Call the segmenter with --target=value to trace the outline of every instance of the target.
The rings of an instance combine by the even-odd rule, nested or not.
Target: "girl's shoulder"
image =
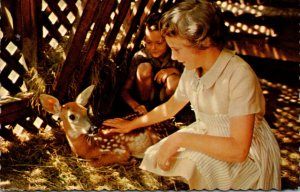
[[[226,70],[231,72],[232,73],[237,73],[247,75],[255,75],[255,73],[250,64],[246,61],[240,56],[235,53],[234,51],[230,51],[232,55],[231,59],[230,59],[226,68],[227,68]]]
[[[145,48],[143,48],[138,51],[134,53],[133,58],[145,57],[149,57],[147,52]]]
[[[151,60],[151,56],[149,55],[145,49],[145,48],[142,49],[136,52],[133,56],[131,60],[131,62],[133,65],[137,65],[143,62],[149,62]]]

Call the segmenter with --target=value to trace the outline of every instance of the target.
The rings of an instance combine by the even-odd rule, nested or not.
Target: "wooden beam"
[[[81,60],[80,68],[80,72],[77,77],[76,79],[78,87],[77,87],[75,95],[79,93],[83,80],[89,68],[96,51],[99,45],[100,40],[105,30],[105,26],[108,22],[110,20],[110,16],[116,5],[117,2],[115,0],[113,4],[111,1],[104,1],[104,2],[100,7],[98,14],[95,19],[95,25],[92,32],[85,49],[87,51],[86,53]]]
[[[36,67],[38,62],[38,51],[37,44],[38,46],[37,25],[37,8],[39,1],[33,0],[20,0],[18,1],[17,12],[17,17],[19,21],[18,23],[20,24],[18,30],[22,40],[22,52],[24,56],[26,63],[29,67]]]
[[[63,101],[63,99],[65,95],[67,90],[66,87],[71,80],[73,74],[76,68],[80,65],[81,53],[82,48],[83,48],[86,37],[87,34],[94,20],[95,15],[98,13],[100,4],[102,3],[102,1],[96,0],[88,0],[84,10],[78,26],[73,39],[68,53],[65,61],[60,72],[58,72],[57,77],[54,82],[53,87],[54,91],[54,95],[58,97],[59,100]]]
[[[23,118],[25,118],[29,116],[32,112],[32,108],[29,105],[30,99],[31,101],[32,94],[26,94],[22,96],[15,98],[10,98],[1,100],[0,105],[1,112],[0,113],[0,124],[4,125],[14,123]]]

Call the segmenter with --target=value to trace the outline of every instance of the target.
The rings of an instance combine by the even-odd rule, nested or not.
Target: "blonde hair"
[[[225,36],[227,32],[222,15],[221,10],[215,4],[205,0],[186,0],[177,4],[164,14],[160,22],[160,28],[163,36],[179,36],[189,41],[193,45],[200,49],[205,49],[211,46],[215,46],[221,48],[225,45]]]

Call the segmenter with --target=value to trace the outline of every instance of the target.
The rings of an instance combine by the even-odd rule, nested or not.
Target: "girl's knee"
[[[177,75],[173,74],[175,75],[169,75],[171,76],[167,77],[166,82],[163,88],[161,89],[160,94],[160,99],[161,101],[165,101],[173,95],[178,85],[180,77],[181,76]]]
[[[173,75],[168,76],[166,80],[166,84],[165,86],[167,91],[170,92],[174,92],[176,89],[178,85],[180,77],[180,76],[175,74]]]
[[[145,79],[152,77],[152,65],[150,63],[146,62],[139,64],[137,70],[137,78],[142,80]]]

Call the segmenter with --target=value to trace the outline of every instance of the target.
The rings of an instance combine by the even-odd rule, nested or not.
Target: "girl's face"
[[[189,42],[185,39],[181,38],[177,36],[174,37],[166,36],[166,41],[172,51],[172,59],[180,62],[184,65],[186,69],[191,70],[191,69],[195,69],[201,66],[201,57],[205,57],[204,53],[200,49],[196,49],[198,48],[192,46],[190,42]]]
[[[156,30],[155,31],[151,31],[146,28],[145,35],[145,46],[147,50],[148,50],[152,57],[157,58],[158,58],[164,55],[166,52],[168,48],[168,46],[165,40],[161,35],[160,31]]]

